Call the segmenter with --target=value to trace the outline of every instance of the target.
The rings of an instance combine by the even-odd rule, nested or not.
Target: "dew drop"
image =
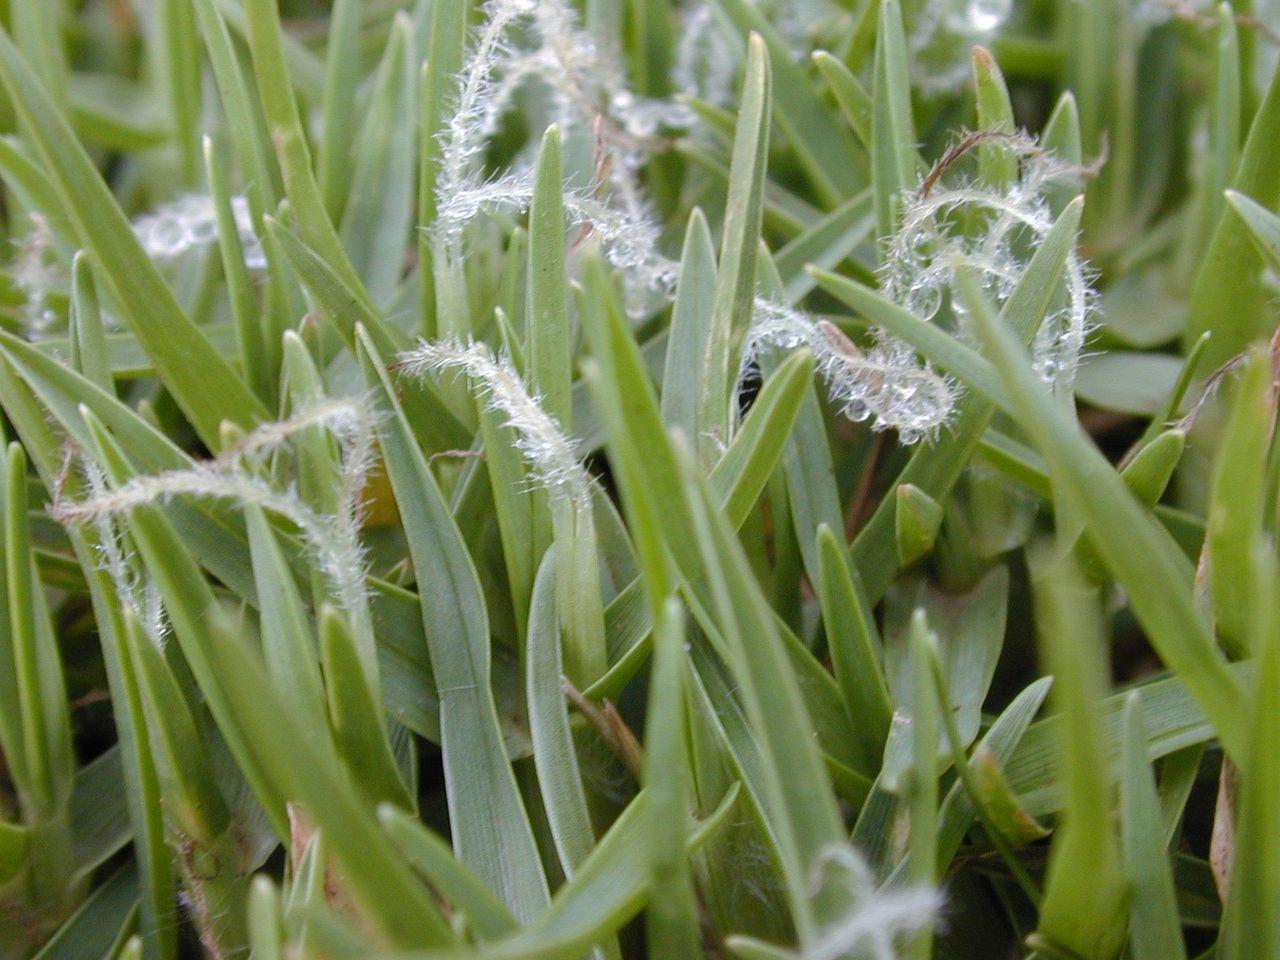
[[[970,28],[979,33],[989,33],[1002,24],[1008,17],[1011,11],[1011,0],[970,0],[966,9],[966,19]]]
[[[871,410],[865,402],[857,399],[852,399],[844,407],[843,412],[846,418],[854,422],[862,422],[868,419],[871,415]]]
[[[932,319],[938,312],[941,306],[942,294],[940,285],[936,282],[927,279],[916,283],[907,293],[904,304],[906,308],[920,317],[927,320]]]

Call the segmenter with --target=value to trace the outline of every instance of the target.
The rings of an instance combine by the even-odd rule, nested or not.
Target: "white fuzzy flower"
[[[26,330],[32,338],[38,338],[48,332],[58,319],[58,314],[51,302],[51,294],[60,289],[64,289],[69,281],[68,272],[55,257],[52,248],[52,235],[45,217],[33,212],[30,216],[31,229],[28,234],[17,243],[15,255],[9,269],[14,285],[26,295],[26,302],[23,309]]]
[[[877,888],[870,870],[862,857],[851,845],[841,845],[824,851],[814,866],[812,882],[815,892],[831,881],[833,873],[839,873],[838,881],[855,892],[854,904],[846,913],[820,931],[819,937],[799,952],[797,960],[840,960],[845,957],[856,956],[870,960],[894,960],[899,955],[895,947],[903,936],[927,929],[936,923],[943,901],[939,891],[925,887],[911,887],[899,889]]]
[[[935,170],[918,191],[905,197],[899,231],[888,241],[881,270],[881,286],[886,296],[927,320],[939,315],[959,267],[974,271],[995,307],[1005,304],[1026,269],[1032,254],[1049,232],[1054,222],[1047,197],[1054,186],[1065,178],[1079,176],[1080,170],[1058,163],[1026,135],[999,136],[993,140],[1019,158],[1019,175],[1007,187],[997,188],[977,181],[947,187],[941,182],[943,169]],[[1061,282],[1035,340],[1033,350],[1036,369],[1047,383],[1067,385],[1072,382],[1096,306],[1088,271],[1074,248],[1068,256]],[[950,307],[964,332],[965,313],[962,302],[952,298]],[[960,144],[977,143],[979,135],[970,135]],[[948,156],[959,158],[955,148]]]
[[[217,215],[213,199],[207,195],[187,194],[133,221],[133,230],[148,255],[157,260],[171,260],[195,248],[202,247],[217,240]],[[252,270],[265,269],[266,261],[263,247],[254,230],[247,200],[242,196],[232,197],[232,208],[247,267]]]
[[[124,547],[124,536],[117,523],[119,516],[138,506],[159,504],[180,496],[222,500],[259,506],[294,523],[332,586],[337,599],[350,618],[367,663],[376,665],[366,593],[364,553],[359,537],[362,514],[362,494],[374,455],[374,417],[367,402],[356,400],[322,402],[281,422],[267,424],[246,435],[240,443],[215,459],[185,469],[137,476],[111,489],[101,471],[85,457],[81,462],[89,497],[79,501],[59,499],[52,505],[51,515],[62,524],[92,524],[97,528],[102,563],[121,595],[157,637],[154,604],[139,587]],[[336,485],[338,505],[334,514],[321,513],[306,503],[292,488],[283,491],[263,477],[266,461],[300,433],[318,427],[327,430],[338,440],[341,457]]]
[[[462,261],[461,233],[482,208],[525,211],[532,199],[532,175],[526,167],[487,180],[478,160],[517,92],[535,82],[551,95],[556,122],[593,133],[601,156],[599,167],[607,172],[601,183],[565,188],[565,210],[577,225],[590,227],[602,243],[607,259],[624,274],[629,314],[644,314],[670,297],[675,277],[674,264],[657,251],[658,231],[634,175],[661,128],[688,124],[691,112],[676,104],[637,98],[626,86],[618,57],[599,49],[592,36],[578,26],[575,12],[561,0],[492,0],[484,6],[487,18],[467,56],[459,82],[457,105],[442,135],[441,166],[436,188],[438,216],[435,228],[444,260],[457,266]]]
[[[930,887],[877,887],[874,876],[860,853],[847,843],[829,846],[821,851],[811,869],[809,894],[814,897],[829,889],[838,895],[843,912],[829,919],[796,950],[772,949],[768,952],[797,960],[897,960],[908,936],[932,928],[937,922],[944,902],[940,892]]]
[[[680,38],[677,46],[672,78],[676,88],[682,93],[718,106],[730,106],[734,97],[734,83],[739,59],[736,38],[728,35],[707,4],[700,2],[681,8]]]
[[[859,348],[831,324],[819,321],[785,304],[761,298],[756,300],[739,378],[740,382],[767,349],[791,350],[805,348],[815,353],[816,369],[827,385],[828,395],[844,416],[854,421],[872,420],[873,430],[895,429],[904,445],[935,436],[954,408],[955,390],[950,381],[916,359],[913,351],[896,343],[878,343],[866,351]]]
[[[913,87],[927,95],[945,95],[967,80],[972,46],[989,44],[994,34],[1011,15],[1013,7],[1012,0],[922,0],[908,8],[908,45],[911,56]]]
[[[590,506],[592,480],[578,458],[575,444],[530,391],[508,357],[495,355],[485,343],[435,342],[423,342],[398,357],[398,367],[413,377],[451,372],[466,375],[488,395],[488,408],[504,413],[507,425],[515,431],[517,447],[532,469],[536,481],[554,493],[564,494],[576,504]]]

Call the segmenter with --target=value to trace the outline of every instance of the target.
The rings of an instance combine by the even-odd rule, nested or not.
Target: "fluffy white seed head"
[[[223,500],[244,505],[252,504],[292,521],[313,553],[337,598],[372,657],[372,637],[366,593],[364,552],[359,537],[362,514],[362,492],[374,459],[375,420],[368,403],[361,399],[322,402],[281,422],[267,424],[246,435],[240,443],[215,459],[180,470],[137,476],[113,489],[89,457],[79,457],[88,496],[82,500],[56,499],[50,514],[62,524],[92,524],[97,532],[103,566],[144,625],[156,622],[130,563],[119,517],[138,506],[161,504],[179,496]],[[340,475],[336,480],[339,508],[332,514],[319,512],[305,502],[293,487],[282,490],[264,476],[268,460],[301,433],[320,426],[337,438],[340,454]]]
[[[913,88],[927,95],[944,95],[966,81],[970,67],[970,52],[973,46],[987,44],[1013,11],[1013,0],[920,0],[908,9],[908,45],[911,55]]]
[[[217,215],[213,199],[207,195],[187,194],[133,221],[133,230],[148,255],[158,261],[172,260],[193,249],[200,248],[217,240]],[[232,197],[232,208],[247,267],[251,269],[265,269],[266,263],[263,247],[254,230],[247,200],[242,196]]]
[[[929,887],[876,888],[872,873],[862,857],[852,846],[846,844],[825,849],[812,867],[811,886],[815,893],[834,880],[855,892],[853,904],[844,915],[827,925],[816,939],[800,951],[798,960],[838,960],[851,955],[876,960],[894,960],[898,955],[895,948],[903,936],[932,927],[937,921],[943,902],[940,892]]]
[[[859,422],[869,420],[875,430],[897,429],[900,442],[908,444],[935,436],[954,409],[955,389],[950,381],[919,361],[910,349],[897,342],[879,343],[863,351],[831,324],[821,322],[802,312],[775,301],[760,298],[755,301],[752,325],[749,332],[739,378],[744,379],[763,353],[769,349],[791,350],[806,348],[814,352],[816,369],[826,384],[829,397],[847,419]]]
[[[9,269],[14,285],[27,296],[23,311],[24,326],[28,335],[33,339],[43,336],[57,323],[59,316],[51,302],[51,296],[56,290],[65,289],[69,279],[65,268],[54,256],[51,232],[47,221],[39,214],[33,212],[30,216],[30,231],[17,243],[14,257]]]
[[[680,92],[718,106],[727,106],[732,103],[739,56],[734,38],[728,35],[707,4],[695,3],[680,9],[681,25],[672,76],[675,86]]]
[[[148,639],[158,647],[162,647],[168,633],[168,623],[158,589],[153,580],[142,571],[133,556],[124,529],[115,516],[104,513],[94,515],[87,521],[92,525],[95,536],[92,542],[99,566],[107,575],[122,606],[130,611]],[[65,522],[58,512],[69,502],[63,498],[73,471],[79,472],[89,502],[110,494],[110,486],[105,474],[96,462],[79,451],[67,450],[56,488],[58,497],[51,512],[55,519]]]
[[[618,57],[600,49],[591,35],[579,27],[574,11],[561,0],[491,0],[485,5],[486,19],[468,53],[458,85],[458,102],[442,137],[441,168],[436,190],[438,218],[434,226],[445,260],[461,263],[462,229],[483,209],[527,210],[532,198],[533,179],[527,165],[487,179],[478,160],[517,92],[535,83],[551,97],[554,119],[564,127],[586,131],[596,139],[600,170],[608,171],[596,183],[566,187],[565,207],[575,224],[589,227],[599,237],[607,258],[624,276],[629,314],[642,315],[670,297],[674,284],[674,265],[657,251],[659,233],[634,176],[660,129],[687,125],[693,117],[686,107],[637,97],[627,88]]]
[[[465,375],[487,394],[489,408],[506,415],[506,424],[516,432],[516,445],[532,470],[535,480],[554,494],[565,495],[578,505],[590,505],[591,481],[577,454],[575,444],[529,390],[508,357],[495,355],[484,343],[438,342],[422,342],[414,349],[399,355],[399,367],[409,375],[418,376],[452,373]]]
[[[1032,255],[1054,224],[1047,197],[1056,184],[1079,175],[1079,170],[1059,163],[1027,135],[1001,137],[997,142],[1019,159],[1019,175],[1004,189],[975,181],[946,185],[942,176],[928,178],[921,189],[905,196],[899,231],[887,241],[880,279],[885,295],[924,319],[938,317],[960,267],[975,273],[994,307],[1005,304],[1026,269]],[[1089,273],[1075,249],[1067,257],[1064,275],[1033,345],[1034,362],[1041,377],[1052,385],[1070,385],[1097,305]],[[962,302],[953,298],[949,304],[963,334],[967,317]]]

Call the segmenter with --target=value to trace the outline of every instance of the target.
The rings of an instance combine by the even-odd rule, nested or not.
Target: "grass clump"
[[[464,0],[66,0],[0,4],[0,175],[10,253],[0,274],[0,956],[19,958],[603,958],[1280,960],[1280,614],[1277,610],[1276,271],[1280,269],[1280,28],[1267,9],[1163,2]]]

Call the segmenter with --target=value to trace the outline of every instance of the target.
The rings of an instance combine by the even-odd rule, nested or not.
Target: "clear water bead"
[[[941,306],[942,298],[941,285],[935,281],[927,279],[918,282],[909,289],[905,298],[905,305],[910,311],[923,319],[928,320],[936,316]]]
[[[1010,15],[1012,7],[1012,0],[969,0],[966,9],[965,17],[969,27],[979,33],[989,33],[1002,24]]]
[[[871,415],[871,411],[867,404],[860,400],[855,399],[849,401],[844,407],[843,412],[847,419],[854,422],[861,422],[867,420]]]

